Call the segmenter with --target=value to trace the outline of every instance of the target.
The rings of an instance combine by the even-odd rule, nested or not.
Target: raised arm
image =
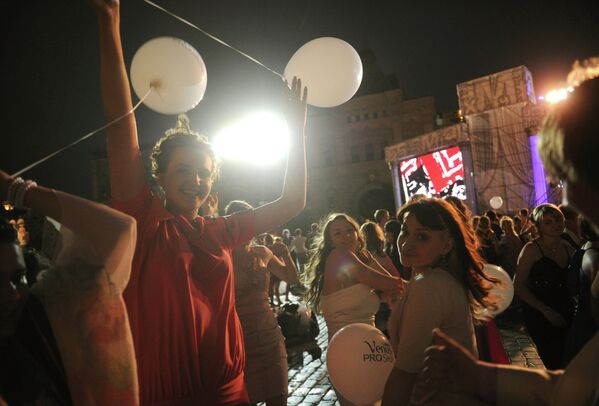
[[[255,216],[254,233],[257,235],[273,229],[299,214],[304,208],[306,204],[306,171],[305,138],[307,87],[302,89],[301,80],[294,79],[285,101],[285,111],[290,134],[290,147],[283,190],[281,197],[275,201],[255,209]]]
[[[338,248],[333,250],[328,256],[326,264],[326,272],[333,271],[339,276],[344,276],[338,273],[338,271],[346,273],[358,282],[383,291],[400,291],[402,284],[401,279],[390,275],[385,271],[373,268],[363,262],[353,253],[347,250]]]
[[[109,122],[123,115],[132,109],[132,104],[129,83],[122,50],[120,32],[120,9],[118,0],[92,0],[92,4],[96,12],[98,21],[101,69],[101,88],[106,120]],[[137,194],[145,184],[144,169],[138,142],[135,118],[133,114],[129,115],[111,126],[107,129],[108,149],[108,156],[112,197],[121,200],[127,200]]]
[[[39,186],[31,186],[23,192],[23,202],[25,206],[39,213],[52,218],[64,225],[74,233],[78,239],[83,239],[93,247],[97,263],[91,264],[104,266],[112,283],[122,292],[126,286],[129,279],[136,235],[135,220],[129,216],[103,205],[65,193],[56,191]],[[5,196],[9,187],[13,180],[9,175],[0,170],[0,196]]]
[[[298,270],[295,263],[292,258],[288,248],[283,242],[275,242],[271,248],[273,255],[268,265],[268,269],[276,276],[280,279],[290,284],[295,284],[299,282]],[[279,258],[283,258],[282,262]]]

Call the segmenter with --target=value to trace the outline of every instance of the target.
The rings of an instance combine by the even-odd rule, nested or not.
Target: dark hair
[[[216,157],[211,145],[204,136],[191,132],[178,131],[176,132],[169,132],[159,140],[153,147],[151,155],[151,164],[152,174],[154,178],[165,172],[170,162],[173,151],[179,148],[194,149],[198,151],[202,151],[208,154],[212,161],[213,167],[211,175],[212,179],[216,179],[218,176],[220,163]]]
[[[13,225],[8,222],[4,219],[0,219],[0,243],[17,244],[17,234],[15,229]]]
[[[527,208],[523,208],[519,210],[519,214],[523,216],[528,217],[529,215],[529,209]]]
[[[385,215],[389,216],[389,214],[388,210],[384,209],[379,209],[375,211],[374,215],[374,219],[378,224],[385,216]]]
[[[579,226],[581,237],[585,240],[593,242],[599,240],[597,233],[590,222],[584,217],[580,215],[579,220]]]
[[[272,246],[274,243],[274,237],[273,235],[269,233],[264,233],[263,236],[264,244],[267,246]]]
[[[417,220],[424,226],[434,230],[446,230],[453,239],[454,244],[446,270],[457,279],[460,284],[465,287],[468,293],[470,306],[473,317],[480,317],[481,307],[496,308],[495,299],[489,296],[490,286],[489,282],[497,282],[494,278],[486,276],[483,271],[483,261],[475,246],[473,232],[465,223],[456,209],[449,203],[443,200],[432,198],[427,198],[405,205],[398,214],[398,218],[403,222],[407,213],[415,215]]]
[[[241,200],[233,200],[226,205],[225,210],[225,215],[230,215],[239,212],[250,210],[253,208],[248,202]]]
[[[549,203],[544,203],[534,208],[531,216],[534,224],[539,227],[542,220],[543,216],[550,215],[559,217],[564,218],[563,214],[557,206]],[[539,231],[540,233],[540,228]]]
[[[470,209],[465,201],[457,197],[449,195],[448,195],[443,198],[443,199],[453,205],[463,216],[466,221],[469,221],[472,215],[472,213]]]
[[[304,233],[303,232],[301,228],[296,228],[294,231],[294,235],[298,236],[299,234],[300,236]]]
[[[394,238],[395,242],[401,231],[401,224],[399,221],[395,220],[390,220],[385,224],[384,228],[384,232],[391,232]]]
[[[599,143],[596,138],[599,132],[599,76],[583,83],[573,91],[565,101],[556,104],[545,120],[540,131],[538,147],[545,168],[549,175],[572,182],[587,183],[599,191],[599,176],[597,176],[597,167],[596,160],[599,155]]]
[[[413,195],[408,199],[408,203],[407,204],[413,203],[423,199],[427,199],[428,198],[426,194],[418,193]],[[401,211],[401,208],[400,209]]]
[[[495,211],[493,210],[488,210],[485,212],[485,216],[489,218],[492,221],[490,222],[495,222],[497,219],[497,215]]]
[[[384,255],[385,241],[384,233],[380,226],[376,223],[368,221],[359,228],[363,236],[364,236],[366,248],[370,253],[375,254],[379,256]]]
[[[564,204],[560,204],[558,207],[564,216],[565,220],[574,220],[578,221],[579,217],[579,213]]]
[[[478,222],[479,227],[481,223],[485,223],[489,228],[491,224],[491,219],[489,217],[485,216],[480,216]]]
[[[358,237],[358,252],[355,254],[362,259],[366,259],[365,242],[358,224],[351,216],[343,213],[331,213],[321,220],[319,226],[319,231],[314,238],[310,257],[305,274],[305,283],[308,287],[305,297],[306,301],[318,312],[320,309],[320,299],[322,290],[324,283],[324,278],[326,261],[333,248],[330,235],[330,225],[337,220],[345,220],[356,230]]]

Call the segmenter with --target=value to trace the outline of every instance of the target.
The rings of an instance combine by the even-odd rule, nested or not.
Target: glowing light
[[[538,151],[538,135],[533,135],[529,137],[529,144],[531,153],[533,174],[535,197],[535,206],[544,203],[548,203],[548,193],[547,189],[546,176],[540,155]]]
[[[544,99],[548,102],[554,104],[560,102],[564,100],[568,97],[568,93],[572,92],[574,88],[568,87],[570,88],[565,88],[555,89],[550,91],[546,94]]]
[[[214,141],[214,148],[217,155],[224,159],[243,161],[253,164],[263,166],[275,163],[285,157],[289,147],[289,130],[285,121],[272,113],[263,112],[252,115],[234,124],[217,134]]]
[[[12,211],[13,209],[13,205],[12,207],[11,203],[7,202],[3,202],[3,207],[5,211]]]

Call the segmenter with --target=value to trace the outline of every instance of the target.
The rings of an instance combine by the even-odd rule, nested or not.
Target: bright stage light
[[[568,93],[570,93],[574,90],[573,87],[567,87],[569,88],[565,88],[555,89],[550,91],[545,95],[544,100],[550,103],[554,104],[560,102],[564,100],[568,97]]]
[[[218,133],[213,144],[216,154],[224,159],[243,161],[253,164],[263,166],[275,163],[285,157],[289,147],[289,131],[285,121],[272,113],[263,112],[252,115],[238,122]]]

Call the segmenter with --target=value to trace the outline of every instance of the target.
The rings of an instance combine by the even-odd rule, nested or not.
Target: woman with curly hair
[[[241,324],[235,306],[232,250],[237,246],[264,232],[274,229],[302,211],[306,201],[305,123],[307,90],[295,78],[290,89],[285,88],[284,109],[290,132],[290,150],[282,195],[277,200],[252,210],[223,217],[209,218],[199,216],[198,211],[207,200],[218,172],[218,166],[212,148],[205,138],[193,133],[185,123],[163,137],[156,145],[152,155],[154,179],[163,193],[164,200],[153,194],[145,177],[134,114],[129,114],[107,129],[107,148],[113,206],[137,220],[137,241],[130,282],[124,295],[130,320],[137,360],[141,405],[231,405],[250,404],[244,381],[245,351]],[[113,0],[93,0],[99,29],[102,95],[107,121],[115,120],[132,110],[131,93],[120,40],[120,2]]]
[[[426,392],[423,388],[424,380],[421,376],[425,349],[432,343],[433,329],[437,327],[449,332],[463,345],[476,355],[477,350],[473,318],[478,318],[483,307],[495,307],[488,293],[490,280],[483,274],[482,261],[475,247],[472,231],[462,219],[458,211],[448,202],[437,199],[423,199],[405,206],[398,213],[402,228],[398,241],[402,266],[411,267],[413,273],[404,293],[393,310],[389,326],[392,345],[395,350],[396,363],[388,379],[383,398],[383,404],[393,405],[414,404],[464,404],[458,395],[441,392]]]
[[[307,293],[308,302],[318,311],[322,311],[328,330],[329,341],[341,328],[353,323],[364,323],[374,326],[375,314],[379,308],[380,300],[375,291],[380,291],[385,296],[393,296],[399,293],[402,286],[402,280],[389,274],[372,256],[366,249],[363,237],[355,220],[344,213],[333,213],[326,217],[319,228],[322,232],[315,237],[314,249],[307,268],[309,289]],[[337,394],[339,400],[342,405],[350,405],[350,403]]]

